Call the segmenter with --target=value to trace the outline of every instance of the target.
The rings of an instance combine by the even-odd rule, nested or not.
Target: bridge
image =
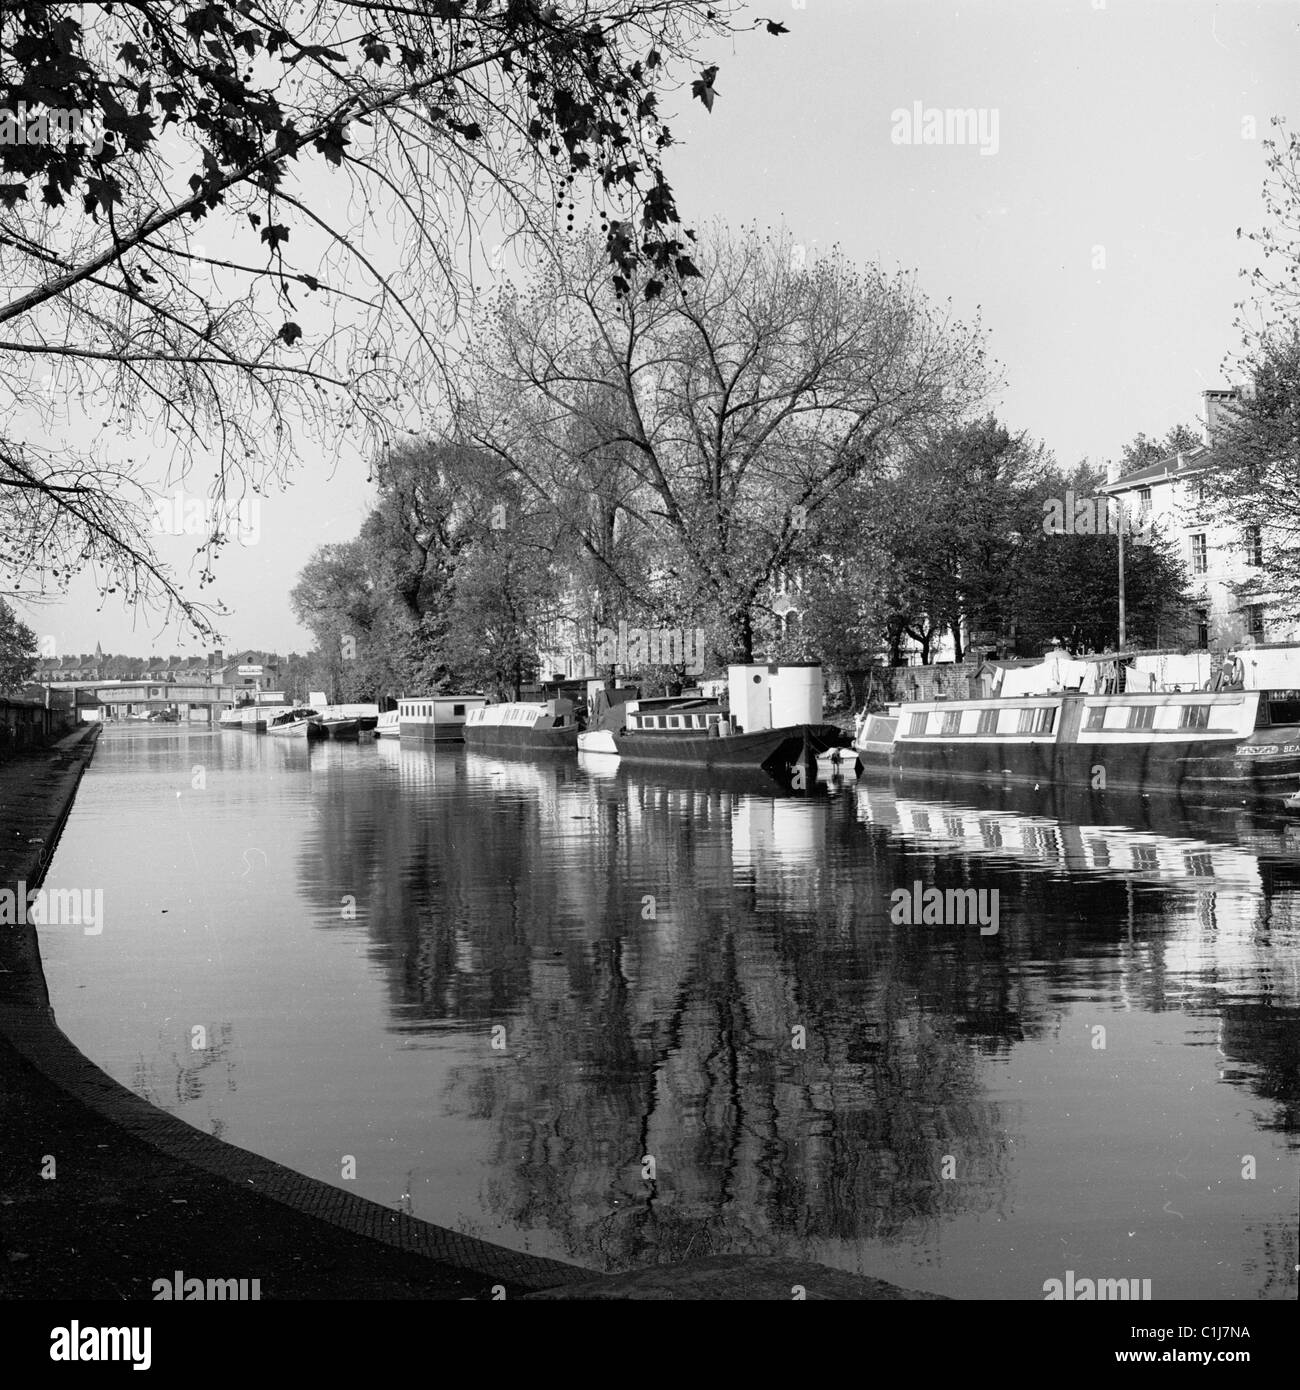
[[[127,681],[81,681],[48,683],[48,690],[74,690],[79,717],[119,720],[155,713],[174,713],[182,723],[216,724],[221,712],[250,697],[260,704],[284,704],[283,691],[254,690],[245,686],[192,683],[177,684],[131,680]]]

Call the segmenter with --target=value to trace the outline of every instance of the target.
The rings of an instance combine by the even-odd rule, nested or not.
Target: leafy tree
[[[34,632],[20,621],[9,604],[0,598],[0,694],[9,694],[17,691],[34,676],[37,668],[37,642]]]
[[[1140,433],[1121,450],[1120,468],[1121,476],[1147,466],[1199,448],[1202,443],[1201,434],[1192,426],[1181,423],[1172,427],[1163,438],[1149,439],[1144,433]]]
[[[533,247],[572,226],[578,198],[588,191],[604,225],[606,269],[618,287],[662,294],[696,272],[661,160],[672,136],[660,118],[659,100],[699,41],[739,28],[731,0],[592,0],[564,5],[531,0],[204,0],[141,0],[92,6],[19,0],[0,9],[0,99],[10,112],[0,145],[0,278],[4,281],[0,453],[0,565],[39,593],[89,566],[107,592],[172,604],[206,633],[214,611],[188,596],[154,551],[146,459],[208,492],[217,515],[249,494],[285,483],[296,458],[335,450],[348,437],[367,448],[435,406],[479,248],[521,237]],[[218,522],[200,545],[202,588],[227,534]],[[70,424],[96,443],[59,450],[44,444]],[[711,108],[716,67],[697,78],[695,94]]]
[[[1118,631],[1118,539],[1115,535],[1047,534],[1040,528],[1027,535],[1016,566],[1015,597],[1011,608],[1018,655],[1038,656],[1054,641],[1060,641],[1068,650],[1080,653],[1115,649]],[[1147,646],[1179,645],[1188,637],[1189,608],[1187,572],[1171,539],[1157,535],[1148,543],[1125,543],[1126,643]],[[1083,464],[1059,484],[1079,497],[1095,497],[1105,480],[1104,471]]]
[[[1051,479],[1045,449],[1012,432],[992,415],[949,427],[919,441],[896,472],[873,488],[869,527],[876,544],[887,557],[889,610],[886,623],[895,660],[905,634],[920,642],[923,662],[929,660],[931,644],[944,628],[951,634],[956,660],[964,659],[966,633],[985,630],[1003,635],[1008,630],[1018,584],[1017,562],[1025,543],[1041,529],[1041,498]]]
[[[1256,579],[1239,587],[1243,601],[1267,597],[1271,606],[1292,618],[1300,616],[1300,331],[1259,345],[1260,357],[1253,367],[1251,389],[1236,403],[1225,428],[1214,442],[1214,460],[1221,466],[1206,475],[1207,495],[1221,511],[1243,529],[1258,528],[1262,564]]]

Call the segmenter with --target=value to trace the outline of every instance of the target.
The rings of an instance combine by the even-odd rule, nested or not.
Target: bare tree
[[[929,304],[909,276],[852,267],[837,253],[807,263],[789,236],[714,229],[696,252],[699,273],[680,293],[638,294],[643,278],[633,278],[622,296],[611,287],[594,237],[536,277],[527,292],[502,291],[478,334],[457,419],[467,439],[507,460],[536,492],[567,509],[588,552],[628,594],[652,611],[673,602],[682,618],[715,620],[728,656],[753,656],[756,614],[777,571],[798,562],[816,533],[810,522],[861,472],[879,467],[911,440],[970,409],[989,388],[982,333]],[[652,562],[641,574],[622,565],[596,524],[605,514],[580,500],[615,498],[619,525],[642,540],[627,552]]]
[[[0,354],[0,532],[14,535],[0,560],[25,595],[47,592],[87,565],[129,599],[160,598],[206,629],[211,611],[187,598],[153,552],[148,489],[161,465],[170,480],[208,473],[214,526],[203,547],[207,561],[229,535],[222,522],[232,501],[288,481],[295,459],[333,457],[345,438],[369,453],[400,428],[419,429],[444,378],[478,244],[549,236],[572,222],[585,187],[606,223],[611,272],[664,282],[691,269],[660,155],[672,137],[659,119],[659,99],[699,40],[735,28],[732,0],[310,0],[146,0],[90,5],[7,2],[0,12],[0,75],[11,104],[0,112]],[[54,444],[64,428],[81,442]]]

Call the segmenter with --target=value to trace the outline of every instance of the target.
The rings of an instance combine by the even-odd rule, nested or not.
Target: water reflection
[[[625,768],[612,759],[517,759],[391,742],[301,744],[244,736],[160,735],[105,738],[54,864],[68,882],[107,877],[119,906],[98,958],[86,942],[51,938],[46,963],[61,1024],[116,1076],[194,1122],[334,1182],[339,1152],[357,1153],[360,1191],[434,1220],[537,1251],[613,1269],[725,1250],[800,1254],[957,1296],[1041,1297],[1041,1281],[1066,1269],[1153,1278],[1157,1297],[1294,1296],[1294,1156],[1298,1099],[1297,856],[1287,823],[1230,814],[1164,817],[1145,803],[995,791],[977,805],[945,798],[943,788],[838,779],[812,796],[784,795],[769,779]],[[999,890],[1000,933],[893,925],[890,890],[916,882]],[[179,1029],[196,1015],[215,1021],[210,1055],[187,1057]],[[138,845],[150,844],[154,871],[143,882],[121,871]],[[1243,1153],[1258,1155],[1259,1178],[1240,1180]]]

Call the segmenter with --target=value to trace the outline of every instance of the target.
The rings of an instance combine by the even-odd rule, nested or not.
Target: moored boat
[[[579,731],[573,702],[564,697],[545,701],[485,704],[466,712],[463,728],[465,744],[480,748],[493,748],[504,751],[547,752],[576,750]]]
[[[453,694],[405,698],[398,701],[397,719],[398,729],[402,738],[430,742],[463,742],[466,722],[472,712],[489,706],[491,702],[486,696],[478,695]]]
[[[400,736],[400,711],[395,709],[378,714],[377,722],[374,731],[376,738],[396,738]]]
[[[335,716],[324,716],[318,721],[324,738],[336,740],[355,740],[359,737],[360,727],[360,720],[353,718],[346,718]]]
[[[265,733],[273,736],[314,740],[326,737],[317,711],[309,708],[295,708],[268,722]]]
[[[577,739],[583,753],[614,755],[632,762],[670,763],[709,768],[758,768],[785,772],[810,755],[815,757],[837,747],[847,747],[852,764],[851,740],[833,725],[823,723],[821,666],[813,662],[784,665],[750,664],[729,667],[727,708],[717,699],[695,697],[629,698],[627,689],[594,691],[592,725]]]
[[[1214,689],[1105,689],[1120,682],[1093,680],[1094,694],[1081,688],[1050,690],[1045,672],[1036,692],[980,699],[909,703],[885,716],[868,716],[859,722],[857,749],[864,763],[885,761],[897,771],[994,784],[1009,781],[1145,791],[1173,789],[1193,796],[1281,797],[1294,790],[1300,775],[1300,660],[1296,660],[1293,685],[1268,689],[1226,688],[1216,679]],[[1245,667],[1274,679],[1287,674],[1278,662],[1254,660]],[[1033,676],[1017,682],[1022,690],[1034,690]]]
[[[255,733],[265,733],[269,722],[285,714],[291,707],[281,704],[275,705],[248,703],[222,711],[218,720],[220,728]]]

